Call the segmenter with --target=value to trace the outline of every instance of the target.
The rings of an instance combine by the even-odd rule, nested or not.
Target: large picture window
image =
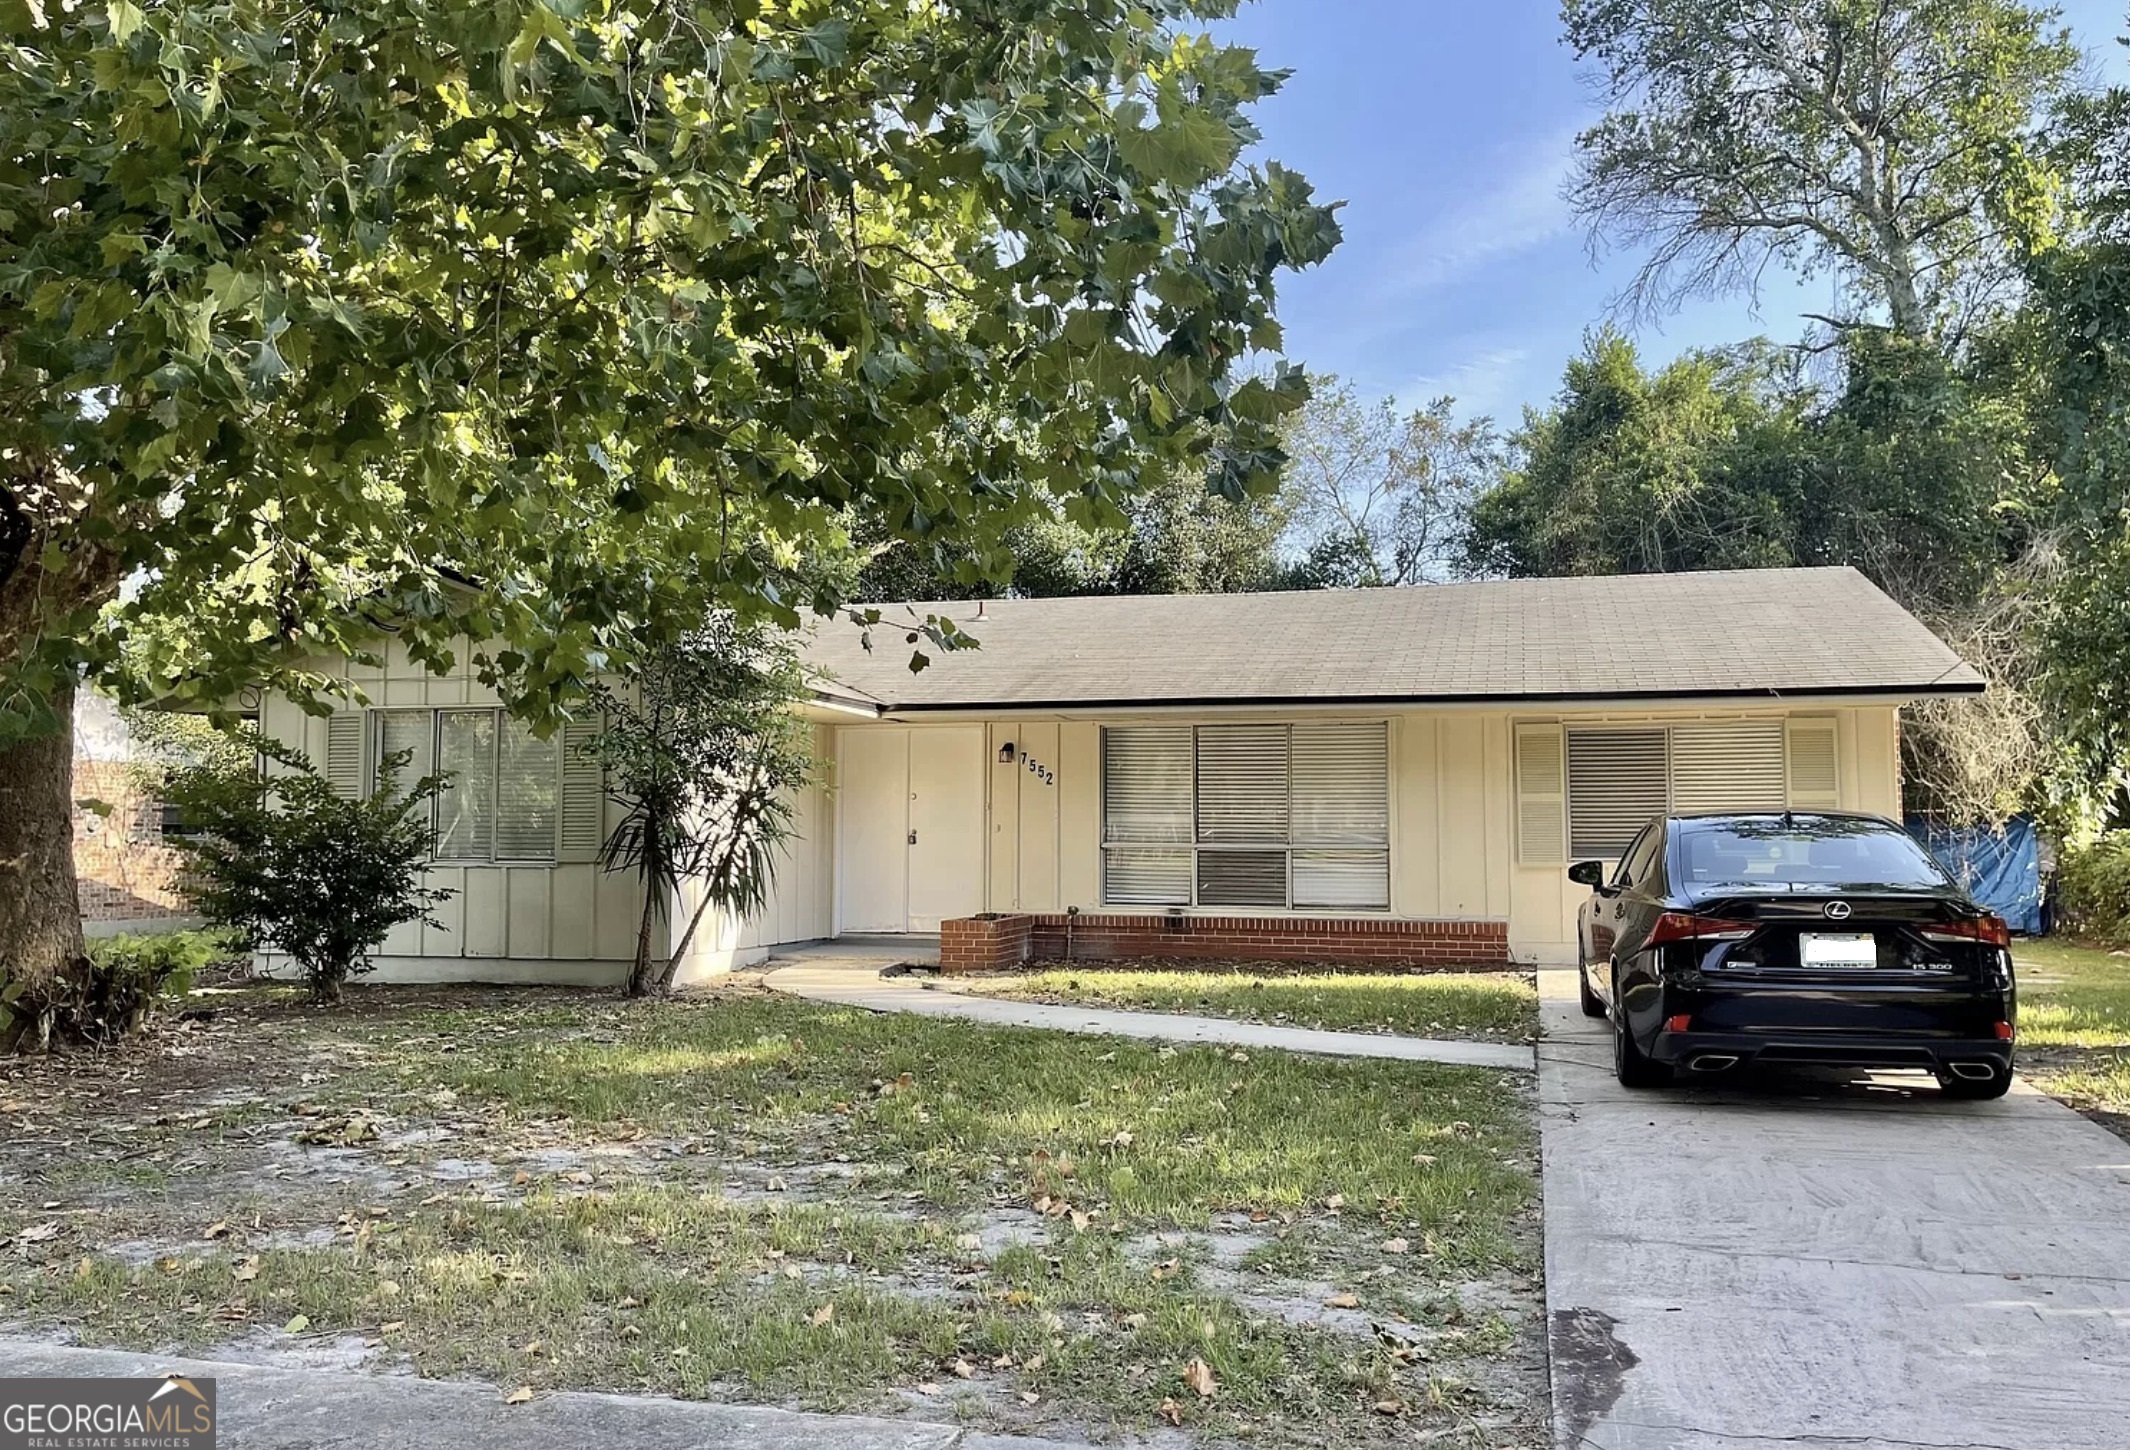
[[[434,804],[438,860],[551,862],[557,859],[557,804],[561,780],[556,739],[539,740],[525,724],[494,707],[374,711],[375,761],[404,752],[412,758],[397,777],[402,790],[428,774],[443,772],[450,776]]]
[[[1142,725],[1110,727],[1103,732],[1104,901],[1111,905],[1385,910],[1389,904],[1388,728],[1383,722],[1306,724]]]

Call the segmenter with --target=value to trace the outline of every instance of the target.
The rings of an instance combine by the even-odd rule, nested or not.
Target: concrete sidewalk
[[[961,1019],[985,1024],[1156,1040],[1529,1071],[1535,1070],[1535,1052],[1531,1047],[1258,1025],[1219,1018],[1022,1002],[955,990],[950,978],[929,986],[915,977],[882,978],[877,957],[838,958],[824,953],[812,953],[788,966],[772,961],[764,981],[772,988],[813,1000],[875,1011]]]
[[[1833,1073],[1768,1076],[1734,1088],[1627,1092],[1613,1080],[1606,1024],[1579,1015],[1572,971],[1540,973],[1544,1034],[1540,1054],[1547,1289],[1556,1445],[1567,1450],[1793,1450],[1798,1446],[2018,1450],[2117,1450],[2130,1443],[2130,1146],[2022,1083],[2000,1103],[1950,1103],[1923,1076],[1890,1074],[1852,1083]]]
[[[954,1426],[864,1417],[803,1414],[773,1409],[592,1393],[545,1393],[522,1405],[506,1405],[498,1388],[479,1384],[265,1367],[0,1340],[0,1376],[160,1376],[171,1373],[215,1380],[221,1450],[533,1450],[584,1450],[588,1447],[624,1447],[628,1450],[1086,1450],[1060,1442],[985,1435]]]

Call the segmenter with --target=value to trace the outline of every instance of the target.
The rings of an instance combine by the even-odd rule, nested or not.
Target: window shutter
[[[590,744],[602,730],[600,721],[572,721],[564,726],[560,735],[561,749],[560,860],[571,862],[597,861],[605,843],[604,816],[604,773],[599,761],[589,753]]]
[[[1292,728],[1293,904],[1298,907],[1385,909],[1389,904],[1388,726],[1378,723],[1297,724]]]
[[[1565,864],[1566,810],[1565,752],[1562,728],[1556,725],[1518,725],[1515,732],[1515,764],[1517,788],[1517,859],[1523,865],[1546,866]]]
[[[499,747],[495,854],[498,859],[548,861],[555,859],[558,797],[557,738],[539,739],[528,726],[516,720],[505,720]]]
[[[361,708],[351,707],[345,710],[337,710],[328,718],[324,773],[326,780],[335,793],[351,799],[362,795],[365,778],[365,713]]]
[[[1201,726],[1197,741],[1197,831],[1200,842],[1284,845],[1288,838],[1290,806],[1289,730],[1280,725]]]
[[[1726,722],[1678,726],[1671,731],[1672,810],[1681,813],[1713,811],[1782,810],[1787,800],[1783,722],[1778,720]]]
[[[1193,733],[1189,726],[1110,727],[1103,731],[1104,901],[1119,905],[1189,905],[1192,899],[1192,815]]]
[[[1838,735],[1835,721],[1830,718],[1791,718],[1786,722],[1788,804],[1799,807],[1835,808],[1839,806]]]
[[[1618,859],[1645,823],[1668,810],[1667,731],[1659,728],[1570,730],[1567,734],[1569,853],[1576,858]]]

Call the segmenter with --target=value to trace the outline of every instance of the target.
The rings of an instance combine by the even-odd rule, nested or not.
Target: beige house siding
[[[1567,882],[1563,868],[1518,865],[1514,845],[1513,727],[1518,723],[1627,724],[1785,718],[1794,715],[1835,720],[1841,806],[1899,818],[1897,710],[1893,705],[1800,707],[1794,710],[1651,709],[1544,713],[1470,710],[1328,713],[1310,718],[1385,719],[1391,728],[1391,917],[1508,921],[1512,950],[1519,960],[1544,963],[1572,962],[1575,914],[1585,891]],[[989,776],[986,828],[985,910],[1048,912],[1073,907],[1095,915],[1107,911],[1101,893],[1100,720],[992,719],[985,722]],[[1291,713],[1161,714],[1175,723],[1295,718]],[[1020,759],[1030,753],[1055,770],[1055,787],[1036,784]],[[1014,764],[998,763],[999,748],[1009,741],[1017,746]],[[1224,907],[1222,915],[1254,914]]]
[[[1613,710],[1517,710],[1485,708],[1138,711],[1078,715],[971,713],[890,721],[810,708],[820,778],[794,801],[796,831],[766,910],[745,921],[705,920],[677,977],[687,984],[760,959],[779,944],[821,939],[845,930],[838,888],[866,863],[839,859],[839,801],[863,798],[835,778],[844,733],[877,730],[981,732],[980,841],[954,853],[980,878],[967,884],[969,908],[1004,912],[1111,911],[1101,903],[1101,730],[1105,724],[1156,719],[1178,723],[1253,720],[1383,720],[1389,728],[1390,918],[1505,921],[1518,961],[1572,962],[1575,913],[1583,895],[1557,866],[1522,865],[1516,856],[1516,738],[1519,725],[1672,723],[1807,715],[1835,721],[1841,806],[1899,816],[1897,707],[1890,703],[1797,702],[1784,708],[1624,707]],[[429,879],[454,894],[438,911],[439,927],[401,927],[386,944],[373,979],[616,984],[633,955],[643,896],[635,878],[580,861],[552,864],[437,864]],[[453,674],[431,676],[392,645],[383,668],[315,661],[323,672],[343,671],[376,708],[498,704],[464,658]],[[275,696],[262,703],[261,727],[324,765],[328,723]],[[697,898],[684,887],[671,915],[684,924]],[[1008,742],[1016,747],[1011,763],[998,758]],[[1286,915],[1226,909],[1222,915]]]
[[[643,905],[642,888],[633,874],[604,872],[594,861],[552,863],[436,864],[424,879],[452,895],[433,912],[439,925],[408,924],[395,930],[375,957],[371,980],[381,982],[468,982],[618,985],[633,961]],[[831,878],[832,804],[825,784],[803,792],[795,804],[798,835],[765,912],[742,925],[706,919],[678,976],[683,983],[761,957],[772,944],[828,935],[828,884]],[[497,706],[499,697],[475,677],[468,647],[457,650],[458,668],[437,676],[408,658],[402,645],[391,642],[380,667],[320,657],[309,667],[357,685],[375,709]],[[261,701],[260,724],[266,735],[298,747],[317,769],[326,765],[328,718],[310,716],[284,697],[274,694]],[[695,902],[685,890],[672,915],[683,923]],[[611,831],[620,808],[608,800],[601,828]],[[286,964],[263,954],[260,968],[278,973]],[[668,936],[654,927],[654,951],[663,951]]]

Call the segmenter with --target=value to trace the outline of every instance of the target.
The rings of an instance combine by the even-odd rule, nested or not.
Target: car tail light
[[[1680,940],[1719,941],[1743,940],[1754,933],[1756,926],[1749,922],[1667,911],[1657,917],[1646,943],[1653,947]]]
[[[1934,924],[1921,930],[1920,934],[1927,940],[1938,942],[1975,942],[2005,948],[2010,946],[2010,931],[2004,919],[1994,914],[1984,914],[1976,917],[1945,923]]]
[[[1664,1026],[1665,1031],[1677,1033],[1683,1033],[1691,1030],[1691,1014],[1678,1014],[1666,1019]]]
[[[2013,1025],[2007,1021],[1999,1021],[1994,1024],[1994,1034],[1999,1040],[2012,1041],[2014,1034]]]

